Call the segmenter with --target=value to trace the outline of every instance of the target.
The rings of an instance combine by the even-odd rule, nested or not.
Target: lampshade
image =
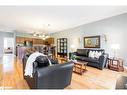
[[[72,48],[70,49],[74,49],[75,47],[76,46],[72,44],[70,47]]]
[[[70,45],[71,52],[74,52],[75,50],[75,45],[71,44],[73,45]]]
[[[118,44],[113,44],[112,43],[111,48],[116,50],[119,49],[120,49],[120,45]]]

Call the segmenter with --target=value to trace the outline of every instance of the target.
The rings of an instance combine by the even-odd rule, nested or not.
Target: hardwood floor
[[[88,67],[87,65],[87,70],[89,70],[82,75],[80,75],[73,73],[72,80],[72,81],[71,85],[66,88],[67,89],[114,89],[115,87],[117,77],[121,76],[119,75],[123,75],[127,76],[127,71],[122,72],[118,72],[106,69],[102,70],[99,70],[95,68],[91,67]],[[0,57],[0,89],[29,89],[29,88],[26,82],[23,78],[22,68],[22,64],[21,60],[20,60],[12,55],[6,54],[8,55],[4,55],[1,59]]]
[[[22,69],[22,65],[21,61],[16,58],[12,55],[5,55],[1,58],[0,59],[0,85],[1,89],[29,89],[29,88],[25,80],[24,81],[22,74],[23,76]]]
[[[81,75],[83,76],[77,74],[73,74],[72,83],[68,88],[73,89],[115,89],[116,81],[117,77],[119,77],[121,75],[127,76],[127,72],[126,71],[124,72],[120,72],[112,71],[108,69],[101,70],[95,69],[97,68],[89,67],[87,65],[87,69],[88,71],[83,74],[85,75]]]

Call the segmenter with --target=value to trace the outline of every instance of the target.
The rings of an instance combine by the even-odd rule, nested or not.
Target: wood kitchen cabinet
[[[37,44],[38,42],[38,40],[37,39],[33,39],[33,44]]]
[[[33,41],[33,39],[31,38],[24,38],[24,41]]]
[[[45,40],[45,44],[47,45],[52,44],[54,44],[54,38],[49,38]]]
[[[44,40],[40,39],[40,44],[44,44]]]
[[[16,37],[16,43],[24,43],[24,38],[22,37]]]
[[[35,39],[34,37],[33,42],[33,44],[44,44],[44,41],[41,39]]]
[[[43,44],[47,45],[54,44],[54,38],[49,38],[45,40],[34,38],[20,37],[16,37],[16,43],[25,43],[23,42],[28,41],[33,42],[33,46],[35,43],[37,45],[38,44],[42,45]]]
[[[24,43],[26,41],[33,41],[33,39],[32,38],[20,37],[16,37],[16,42],[19,43]]]

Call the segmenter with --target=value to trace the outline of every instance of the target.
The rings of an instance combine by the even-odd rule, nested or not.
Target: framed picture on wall
[[[84,37],[84,48],[100,48],[100,36],[87,36],[89,37]]]

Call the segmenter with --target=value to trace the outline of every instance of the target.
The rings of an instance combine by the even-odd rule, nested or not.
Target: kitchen
[[[54,38],[50,38],[52,37],[45,39],[46,40],[36,38],[24,37],[16,36],[16,56],[20,59],[22,59],[25,53],[26,49],[31,49],[33,47],[37,47],[39,51],[41,50],[45,50],[44,49],[45,46],[46,48],[50,46],[50,47],[54,45]],[[47,50],[43,51],[43,53],[48,54],[48,52],[50,51]]]

